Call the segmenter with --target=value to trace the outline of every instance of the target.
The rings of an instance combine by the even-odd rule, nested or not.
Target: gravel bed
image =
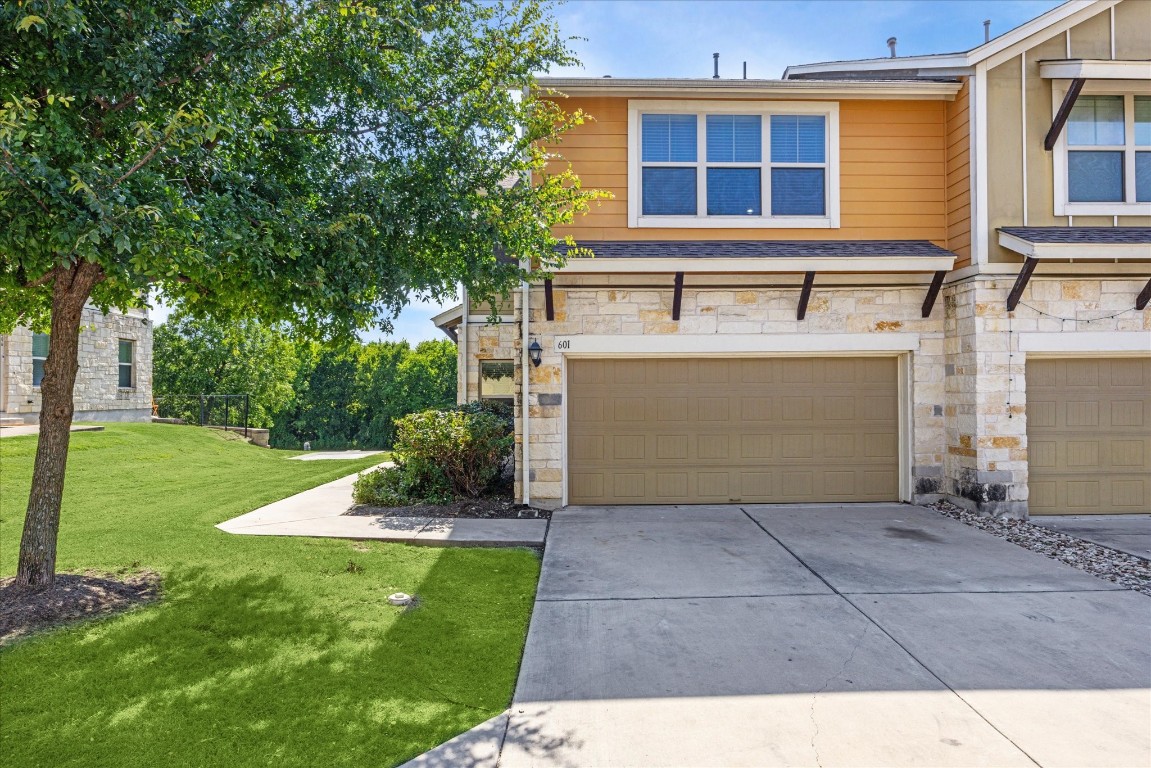
[[[1028,549],[1129,589],[1151,596],[1151,561],[1066,534],[1035,525],[1027,521],[984,516],[958,507],[945,500],[926,505],[944,515]]]

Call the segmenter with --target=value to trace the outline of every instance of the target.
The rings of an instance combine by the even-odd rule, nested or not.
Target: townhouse
[[[492,324],[490,308],[466,304],[435,318],[460,344],[460,400],[501,396],[517,403],[517,496],[532,505],[929,501],[943,497],[990,514],[1150,512],[1151,505],[1151,120],[1151,4],[1145,0],[1075,0],[966,53],[792,66],[782,80],[543,78],[538,86],[595,117],[550,149],[589,185],[615,194],[564,231],[596,256],[572,258],[548,280],[522,286]]]

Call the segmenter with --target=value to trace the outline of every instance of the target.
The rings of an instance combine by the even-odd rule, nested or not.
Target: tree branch
[[[11,161],[11,152],[4,148],[4,166],[17,182],[30,196],[45,213],[51,215],[52,211],[46,203],[37,196],[35,192],[18,174]]]

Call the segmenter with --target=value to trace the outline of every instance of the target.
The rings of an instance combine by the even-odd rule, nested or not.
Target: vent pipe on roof
[[[897,56],[896,51],[897,37],[889,37],[886,42],[890,50],[890,58],[896,58]]]
[[[716,51],[713,55],[713,69],[714,67],[713,79],[720,79],[719,70],[719,60],[720,54]]]
[[[743,63],[743,79],[746,80],[747,78],[747,63],[745,60]]]
[[[991,37],[990,29],[991,23],[991,19],[983,20],[985,43],[990,41]]]

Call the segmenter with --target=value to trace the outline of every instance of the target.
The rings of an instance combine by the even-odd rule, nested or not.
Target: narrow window
[[[33,386],[39,387],[44,377],[44,369],[46,360],[48,355],[50,338],[49,334],[34,333],[32,339],[32,382]]]
[[[1124,98],[1120,96],[1086,96],[1078,99],[1068,119],[1067,134],[1068,151],[1068,197],[1070,202],[1123,202],[1125,186],[1124,169],[1124,149],[1126,142],[1124,120]]]
[[[822,216],[826,214],[826,118],[821,115],[771,115],[771,215]]]
[[[697,207],[696,201],[697,121],[695,114],[646,114],[641,117],[642,211],[643,215],[696,215]]]
[[[132,388],[134,385],[134,372],[133,368],[134,352],[134,341],[121,339],[119,340],[118,385],[121,388]]]
[[[514,365],[512,360],[480,360],[480,369],[479,394],[481,400],[495,399],[511,401],[514,397]]]
[[[707,160],[706,185],[708,215],[760,216],[762,212],[761,197],[761,170],[759,166],[762,158],[762,121],[760,115],[706,115]],[[742,164],[754,164],[754,167],[738,167]]]
[[[1151,96],[1134,96],[1134,130],[1136,202],[1151,202]]]

